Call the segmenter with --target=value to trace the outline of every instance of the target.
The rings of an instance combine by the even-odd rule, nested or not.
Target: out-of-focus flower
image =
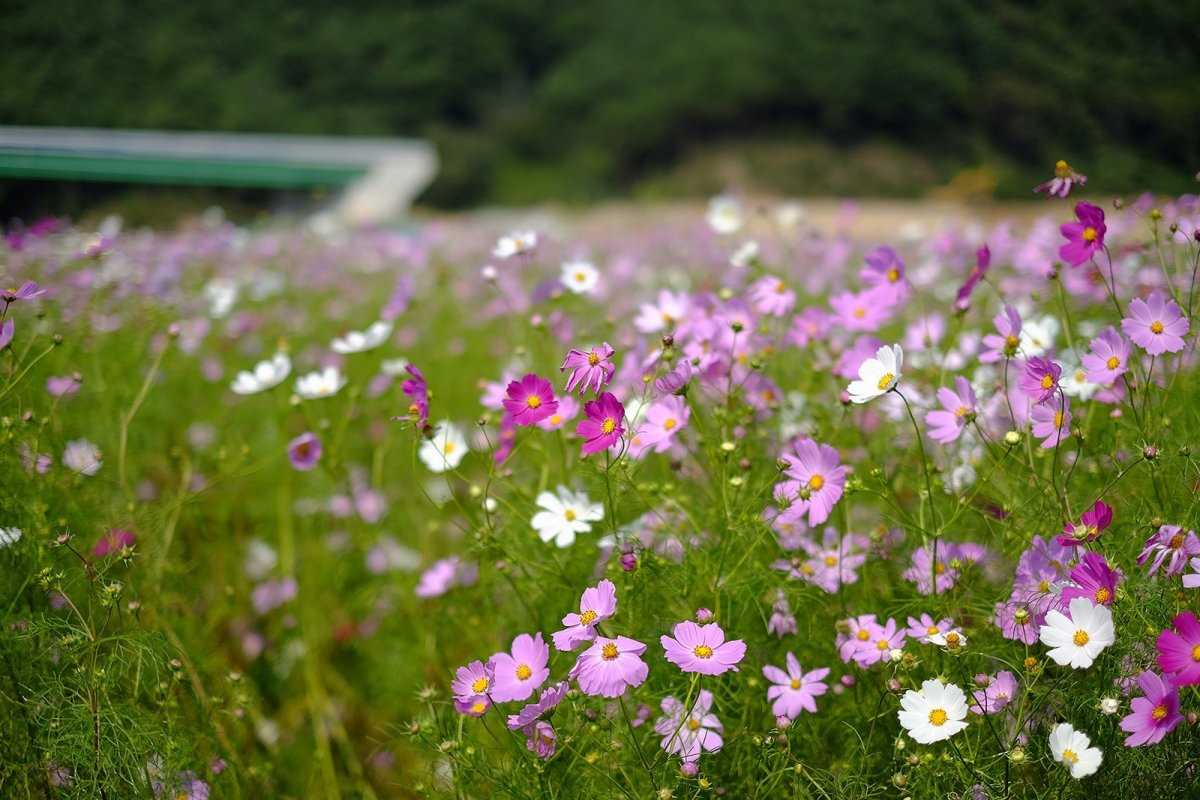
[[[536,501],[541,510],[534,515],[531,521],[531,525],[545,543],[553,541],[561,549],[573,544],[577,534],[591,531],[591,523],[603,519],[604,511],[601,504],[591,502],[586,493],[572,491],[563,486],[558,486],[556,494],[547,491],[539,494]]]
[[[79,474],[87,476],[93,476],[99,471],[102,465],[102,454],[99,448],[87,439],[75,439],[67,443],[62,456],[62,463],[69,469]]]
[[[249,395],[259,393],[275,387],[284,381],[290,373],[292,366],[290,358],[284,353],[276,353],[271,359],[259,362],[252,371],[240,371],[231,386],[233,392],[240,395]]]
[[[422,442],[418,454],[422,462],[433,472],[438,473],[456,469],[469,450],[465,437],[460,429],[450,421],[441,421],[434,426],[433,433]]]
[[[961,435],[967,423],[975,415],[977,400],[969,381],[959,375],[955,380],[955,389],[939,388],[937,394],[942,409],[931,411],[926,415],[925,420],[930,429],[928,434],[936,441],[946,444],[956,441]]]
[[[560,281],[562,285],[574,294],[582,295],[591,294],[596,288],[599,282],[600,273],[590,262],[576,260],[563,263],[560,272]]]
[[[734,197],[727,195],[721,195],[711,199],[709,203],[706,218],[709,225],[718,234],[727,235],[737,232],[744,223],[742,207],[740,202]]]
[[[351,331],[340,337],[333,339],[330,346],[333,351],[340,354],[350,354],[364,352],[375,348],[383,344],[391,334],[393,326],[389,321],[380,320],[373,323],[364,331]]]
[[[295,390],[297,395],[304,399],[320,399],[330,397],[338,393],[347,384],[347,379],[336,366],[330,366],[321,370],[311,372],[299,377],[295,384]]]
[[[531,252],[537,247],[539,240],[538,234],[533,231],[515,231],[500,237],[492,251],[493,256],[499,259],[508,259]]]
[[[290,441],[287,448],[288,458],[293,468],[299,471],[310,471],[316,467],[321,457],[323,450],[321,441],[313,432],[305,432]]]
[[[1066,198],[1074,186],[1084,186],[1087,182],[1087,176],[1077,172],[1064,160],[1058,160],[1055,165],[1054,177],[1049,180],[1038,185],[1033,189],[1033,193],[1046,193],[1048,197]]]

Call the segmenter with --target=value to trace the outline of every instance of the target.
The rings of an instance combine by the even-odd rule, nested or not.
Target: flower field
[[[355,230],[269,222],[243,229],[214,214],[167,232],[77,228],[57,219],[9,229],[0,254],[0,530],[0,797],[211,798],[1180,798],[1200,795],[1200,391],[1197,355],[1200,199],[1184,197],[1079,198],[1087,179],[1060,161],[1032,220],[900,227],[885,237],[857,237],[850,204],[832,230],[811,225],[800,205],[720,197],[692,216],[660,219],[650,210],[621,224],[515,229],[475,215],[426,220],[407,230]]]

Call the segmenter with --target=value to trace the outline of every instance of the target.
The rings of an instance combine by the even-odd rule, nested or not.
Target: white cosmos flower
[[[549,492],[541,492],[535,501],[541,510],[532,517],[531,524],[544,542],[553,542],[560,548],[568,547],[574,542],[577,534],[591,531],[591,523],[603,519],[603,506],[592,502],[585,493],[572,491],[563,486],[558,486],[557,495]]]
[[[331,349],[340,354],[358,353],[373,349],[384,343],[392,330],[392,322],[379,320],[375,322],[364,331],[350,331],[342,337],[334,338],[331,344]]]
[[[1076,730],[1068,723],[1060,723],[1054,728],[1049,737],[1049,747],[1054,759],[1068,768],[1072,777],[1078,779],[1091,775],[1097,771],[1103,760],[1103,755],[1101,749],[1091,746],[1090,738],[1084,733]]]
[[[419,450],[419,458],[432,472],[439,473],[456,468],[469,451],[466,440],[461,430],[449,421],[437,422],[432,436],[424,440]]]
[[[952,629],[945,632],[939,631],[926,637],[928,642],[937,646],[944,647],[952,651],[956,651],[965,648],[968,641],[966,635],[957,629]]]
[[[576,294],[590,294],[596,287],[599,281],[600,273],[590,262],[579,260],[564,262],[561,267],[560,280],[564,287]]]
[[[380,372],[386,375],[394,377],[402,375],[406,373],[406,368],[409,362],[405,359],[401,358],[395,359],[387,359],[381,362],[380,367]]]
[[[0,528],[0,548],[8,547],[14,544],[22,538],[22,530],[15,527],[10,528]]]
[[[868,358],[859,367],[859,379],[851,382],[847,389],[852,402],[862,404],[881,396],[896,386],[901,378],[901,369],[903,361],[903,349],[898,345],[884,346],[878,349],[875,358]]]
[[[496,258],[505,259],[530,252],[538,245],[538,234],[533,231],[514,231],[500,238],[494,248],[492,252]]]
[[[1047,655],[1059,665],[1068,665],[1076,669],[1090,667],[1100,652],[1116,640],[1111,611],[1107,606],[1095,604],[1087,597],[1076,597],[1069,603],[1070,618],[1053,609],[1047,613],[1044,624],[1040,626],[1040,642],[1051,648]]]
[[[1059,328],[1058,319],[1052,316],[1045,316],[1039,319],[1032,319],[1023,321],[1019,346],[1024,355],[1028,357],[1043,355],[1049,348],[1053,347]]]
[[[758,243],[753,240],[748,240],[741,245],[730,257],[730,264],[737,268],[745,268],[755,259],[759,256],[760,250]]]
[[[713,230],[720,234],[732,234],[741,228],[743,224],[743,214],[741,205],[735,198],[725,195],[720,195],[710,200],[706,217],[708,223]]]
[[[271,359],[259,362],[252,371],[240,371],[231,385],[231,390],[235,393],[241,395],[250,395],[262,392],[275,387],[288,377],[292,367],[290,359],[285,353],[276,353]]]
[[[901,699],[901,710],[897,713],[900,723],[914,741],[923,744],[929,744],[947,739],[966,728],[968,724],[965,720],[968,709],[966,697],[962,689],[953,684],[943,684],[937,680],[925,680],[920,691],[908,690]]]
[[[63,464],[76,473],[87,476],[95,475],[100,469],[102,465],[102,454],[98,447],[87,439],[78,439],[67,442],[62,458]]]
[[[209,304],[209,315],[214,318],[222,318],[228,315],[237,300],[238,292],[238,285],[229,279],[221,278],[214,278],[204,288],[204,295]]]
[[[1063,363],[1062,368],[1062,376],[1060,382],[1061,389],[1066,395],[1084,401],[1089,400],[1100,388],[1099,384],[1089,382],[1086,378],[1086,370],[1077,364]]]
[[[305,399],[315,399],[331,397],[347,384],[347,378],[341,374],[337,367],[329,366],[322,370],[311,372],[299,377],[295,384],[296,394]]]

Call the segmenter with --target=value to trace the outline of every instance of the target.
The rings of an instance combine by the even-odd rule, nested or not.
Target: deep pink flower
[[[590,391],[597,392],[610,382],[615,371],[615,365],[610,361],[615,351],[607,342],[603,344],[586,351],[571,349],[566,356],[559,371],[571,370],[565,388],[565,392],[572,393],[577,387],[583,392]]]
[[[1157,744],[1184,719],[1179,710],[1180,699],[1178,689],[1153,672],[1148,670],[1138,675],[1137,682],[1144,695],[1131,700],[1131,713],[1121,720],[1120,728],[1130,734],[1123,743],[1128,747]]]
[[[288,457],[293,468],[299,471],[310,471],[316,467],[322,455],[323,450],[321,440],[314,434],[310,432],[305,432],[290,441],[287,448]]]
[[[540,632],[533,636],[521,633],[513,640],[510,652],[495,653],[488,662],[494,673],[494,685],[490,695],[495,702],[527,699],[549,676],[548,662],[549,650]]]
[[[1128,362],[1130,351],[1130,344],[1110,325],[1104,329],[1099,336],[1090,341],[1090,352],[1083,355],[1081,361],[1086,371],[1086,380],[1103,386],[1111,384],[1128,370]]]
[[[1200,622],[1192,612],[1186,611],[1174,617],[1173,624],[1175,630],[1163,630],[1159,635],[1156,642],[1159,666],[1175,686],[1200,685]]]
[[[614,639],[598,636],[591,647],[582,652],[570,672],[569,677],[577,681],[581,691],[590,696],[618,697],[624,694],[627,688],[641,686],[648,674],[648,667],[641,658],[647,646],[639,641],[620,636]]]
[[[944,387],[938,389],[937,396],[943,410],[933,410],[926,415],[925,420],[930,429],[929,434],[935,441],[946,444],[956,441],[960,436],[966,425],[976,412],[977,399],[969,381],[961,375],[955,378],[955,391]]]
[[[1080,563],[1073,568],[1069,576],[1074,585],[1064,587],[1060,595],[1059,604],[1064,608],[1068,607],[1071,600],[1077,597],[1086,597],[1095,604],[1111,606],[1115,599],[1116,589],[1121,580],[1121,573],[1111,568],[1103,556],[1093,551],[1088,551],[1084,555]]]
[[[997,333],[988,334],[983,337],[984,350],[979,357],[980,363],[994,363],[1006,358],[1011,358],[1016,355],[1020,346],[1020,339],[1022,327],[1022,320],[1018,311],[1007,304],[1002,311],[993,320]]]
[[[561,651],[571,651],[580,644],[595,639],[597,625],[613,616],[617,607],[615,586],[609,579],[603,579],[596,586],[585,589],[579,603],[579,613],[568,613],[561,619],[565,628],[552,634],[552,639],[556,648]]]
[[[551,416],[557,411],[558,403],[555,399],[551,382],[533,373],[529,373],[518,381],[513,381],[508,384],[503,405],[514,423],[524,426],[533,425]]]
[[[118,528],[112,528],[97,541],[90,552],[94,558],[101,558],[120,551],[125,548],[131,548],[135,545],[136,539],[135,534],[131,531]]]
[[[1069,522],[1064,526],[1062,535],[1057,537],[1058,543],[1064,546],[1077,546],[1094,541],[1112,524],[1113,512],[1112,508],[1099,499],[1090,509],[1082,514],[1078,524]]]
[[[428,387],[426,380],[421,370],[411,363],[404,366],[410,377],[403,382],[401,388],[403,393],[412,399],[409,409],[409,414],[416,418],[418,426],[423,428],[427,423],[429,414]]]
[[[724,632],[717,623],[703,625],[687,620],[674,625],[673,636],[664,635],[659,638],[664,649],[666,659],[685,672],[718,675],[730,670],[737,671],[736,665],[743,659],[746,649],[745,643],[740,640],[726,641]]]
[[[907,298],[912,288],[906,278],[904,262],[891,247],[884,245],[875,248],[865,256],[866,265],[860,272],[860,278],[865,285],[872,288],[872,295],[887,306],[897,305]]]
[[[1038,185],[1033,189],[1034,193],[1046,193],[1048,197],[1066,198],[1074,185],[1083,186],[1087,184],[1087,176],[1080,173],[1075,172],[1065,160],[1056,161],[1054,177],[1049,180]]]
[[[1061,366],[1049,359],[1038,356],[1027,359],[1019,381],[1019,386],[1025,395],[1037,404],[1045,403],[1053,397],[1058,389],[1062,371]]]
[[[1150,560],[1149,574],[1154,575],[1161,567],[1167,576],[1181,573],[1190,557],[1200,555],[1200,539],[1191,529],[1185,532],[1180,526],[1170,525],[1163,525],[1147,539],[1144,548],[1138,557],[1137,563],[1143,565]]]
[[[767,699],[772,702],[772,713],[778,717],[782,716],[794,721],[804,710],[810,713],[817,713],[815,698],[826,693],[828,686],[822,681],[830,672],[830,668],[818,668],[807,673],[803,672],[797,659],[791,651],[786,656],[786,672],[778,667],[767,665],[763,667],[762,672],[765,678],[773,684],[767,689]]]
[[[1069,402],[1065,397],[1061,397],[1058,401],[1051,403],[1034,406],[1030,413],[1032,421],[1032,435],[1043,439],[1040,446],[1045,449],[1051,449],[1055,447],[1070,435],[1070,424],[1072,419]]]
[[[624,432],[623,423],[625,414],[623,406],[611,392],[604,392],[596,400],[585,403],[584,410],[586,418],[580,422],[576,429],[576,434],[585,440],[582,446],[582,455],[586,456],[609,448],[620,439]]]
[[[1060,247],[1059,256],[1065,262],[1073,266],[1077,266],[1090,260],[1103,245],[1106,231],[1104,211],[1098,207],[1086,202],[1079,202],[1075,208],[1076,222],[1063,224],[1060,228],[1061,235],[1067,239],[1067,243]]]
[[[789,510],[799,517],[807,512],[809,525],[820,525],[828,519],[834,506],[843,495],[846,469],[841,463],[837,450],[827,444],[819,444],[811,439],[803,439],[794,446],[795,453],[785,453],[781,458],[786,464],[785,475],[797,484],[796,493]]]
[[[1160,292],[1154,291],[1144,300],[1135,297],[1129,304],[1129,316],[1122,320],[1122,331],[1136,344],[1151,355],[1160,355],[1165,352],[1174,353],[1184,349],[1183,338],[1191,328],[1189,322],[1182,314],[1178,305]]]
[[[985,243],[976,253],[976,264],[971,270],[962,286],[957,291],[954,305],[957,310],[964,311],[968,308],[970,296],[977,285],[983,278],[989,268],[991,259],[991,251]]]

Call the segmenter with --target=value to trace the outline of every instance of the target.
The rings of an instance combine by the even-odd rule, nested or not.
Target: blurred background
[[[444,209],[618,200],[657,201],[702,197],[730,189],[754,195],[1025,200],[1062,157],[1091,177],[1089,192],[1194,191],[1200,156],[1200,1],[1181,0],[1032,3],[1015,1],[731,0],[475,0],[336,4],[281,0],[156,4],[111,0],[7,3],[0,66],[0,125],[401,137],[428,141],[437,149],[437,173],[416,199],[421,207]],[[13,165],[0,170],[0,219],[120,213],[133,223],[163,223],[218,203],[236,218],[324,200],[341,182],[314,180],[287,187],[213,179],[132,181],[122,174],[78,176]]]

